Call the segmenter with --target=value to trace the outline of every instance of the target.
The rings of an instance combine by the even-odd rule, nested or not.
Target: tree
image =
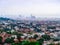
[[[47,41],[51,39],[52,38],[48,35],[42,35],[42,39],[43,37],[45,41]]]
[[[50,43],[49,45],[54,45],[54,43]]]
[[[52,40],[55,41],[60,41],[60,37],[56,37]]]
[[[11,43],[13,43],[15,38],[16,37],[11,37]]]
[[[27,34],[32,34],[32,32],[28,32]]]
[[[2,37],[0,35],[0,44],[2,44]]]
[[[21,43],[17,42],[19,43],[14,43],[16,42],[10,44],[13,45],[21,45]]]
[[[60,43],[57,44],[60,45]]]
[[[42,43],[40,43],[37,41],[35,42],[30,42],[29,45],[42,45]]]
[[[8,31],[5,33],[10,34],[11,34],[11,31]]]
[[[19,32],[15,31],[11,34],[17,35],[18,33]]]
[[[41,43],[45,42],[44,41],[43,37],[42,39],[41,37],[38,41]]]
[[[11,43],[13,41],[9,38],[8,37],[5,41],[5,43]]]
[[[15,38],[13,43],[10,45],[22,45],[22,42],[21,44],[17,38]]]
[[[17,38],[19,39],[22,38],[20,37],[24,35],[21,33],[19,34],[17,34]]]
[[[38,38],[38,35],[36,33],[34,36],[34,39]]]
[[[22,45],[29,45],[29,41],[24,41],[23,40]]]

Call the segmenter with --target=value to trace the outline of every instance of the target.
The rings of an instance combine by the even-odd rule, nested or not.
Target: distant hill
[[[0,17],[0,22],[2,20],[3,21],[14,20],[9,18]]]

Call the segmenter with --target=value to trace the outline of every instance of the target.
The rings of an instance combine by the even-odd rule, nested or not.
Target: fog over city
[[[33,16],[44,18],[46,17],[51,18],[60,18],[60,0],[0,0],[0,16],[3,17],[11,17],[9,18],[14,17],[15,18],[21,16],[19,15],[23,16],[27,17],[25,16],[29,17],[32,13]]]

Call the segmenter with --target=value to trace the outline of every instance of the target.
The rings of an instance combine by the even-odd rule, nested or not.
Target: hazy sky
[[[19,16],[17,15],[22,14],[23,16],[23,14],[27,15],[31,14],[36,16],[45,17],[60,17],[59,14],[60,16],[60,0],[0,0],[0,14],[7,15],[15,15]]]

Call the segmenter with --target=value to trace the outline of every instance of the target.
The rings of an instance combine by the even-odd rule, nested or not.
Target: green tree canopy
[[[49,35],[45,34],[46,35],[42,35],[42,39],[43,37],[45,41],[47,41],[51,39],[51,37]]]

